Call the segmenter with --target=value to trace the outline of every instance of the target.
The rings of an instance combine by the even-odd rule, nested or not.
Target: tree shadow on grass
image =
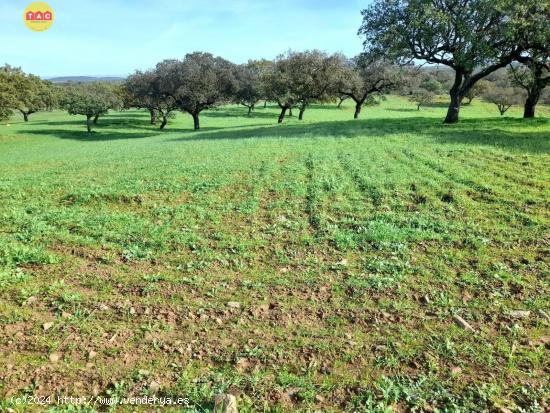
[[[466,119],[457,124],[451,125],[445,125],[440,118],[415,117],[399,119],[387,119],[383,118],[342,121],[333,121],[297,124],[284,124],[259,127],[242,127],[236,130],[219,130],[212,132],[199,131],[191,136],[175,138],[171,141],[191,141],[233,139],[238,140],[256,138],[313,138],[336,137],[345,138],[368,137],[375,138],[400,135],[407,137],[414,135],[431,139],[434,144],[466,144],[497,147],[504,149],[511,149],[529,153],[550,153],[550,142],[548,130],[542,130],[541,126],[548,126],[550,122],[546,119],[527,120],[512,118],[490,118]],[[518,127],[524,128],[530,126],[534,129],[530,131],[514,131]]]
[[[140,139],[159,135],[159,132],[150,131],[150,133],[140,132],[135,132],[101,131],[93,131],[92,133],[88,133],[85,129],[82,131],[59,129],[43,129],[38,130],[28,130],[24,132],[30,135],[52,136],[61,139],[67,139],[86,142],[108,141],[119,140]]]
[[[111,114],[99,117],[97,125],[143,125],[141,124],[151,126],[150,123],[149,118],[140,116],[138,117],[130,116],[133,114],[129,114],[125,116],[120,116],[117,114]],[[38,125],[60,125],[75,124],[86,125],[86,119],[83,115],[82,117],[75,117],[71,119],[59,120],[60,121],[45,120],[34,122],[29,122],[29,124]]]
[[[465,119],[454,125],[442,125],[441,131],[430,131],[429,134],[436,143],[447,144],[462,144],[496,147],[502,149],[510,149],[533,154],[550,154],[550,120],[542,118],[531,119],[509,118],[504,118],[489,118]],[[516,128],[532,128],[532,130],[513,130]]]
[[[32,121],[27,124],[30,126],[39,125],[43,125],[45,126],[50,125],[54,126],[71,125],[82,125],[85,129],[86,125],[86,120],[78,120],[74,120],[52,121],[40,121],[34,122]]]
[[[170,131],[184,133],[188,131],[193,131],[192,127],[190,128],[171,128],[171,124],[169,122],[164,130],[160,130],[159,123],[151,125],[149,119],[134,119],[123,117],[117,118],[99,118],[98,123],[92,126],[92,129],[96,132],[110,132],[114,134],[118,133],[120,129],[125,129],[134,130],[139,129],[158,133],[158,134]],[[65,126],[69,125],[74,126],[81,126],[82,131],[86,132],[86,120],[65,120],[63,121],[48,121],[36,122],[31,125],[50,126]]]
[[[50,128],[44,129],[31,129],[25,130],[25,134],[34,135],[50,136],[62,139],[68,139],[80,141],[104,141],[130,139],[135,139],[174,134],[185,135],[190,134],[222,132],[226,130],[247,128],[242,125],[235,126],[213,127],[204,127],[197,131],[191,127],[187,128],[171,128],[169,124],[162,131],[157,126],[141,127],[131,124],[123,129],[110,129],[110,127],[117,126],[119,127],[124,126],[119,123],[109,124],[105,122],[93,127],[91,133],[86,132],[85,123],[81,129],[54,129]],[[58,122],[59,125],[67,125],[63,122]],[[138,128],[141,131],[137,132]],[[259,125],[252,125],[257,127]]]

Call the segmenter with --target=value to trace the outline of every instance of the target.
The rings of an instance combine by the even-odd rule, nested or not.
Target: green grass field
[[[0,392],[0,410],[39,411],[44,407],[14,404],[12,395],[96,395],[116,397],[150,394],[188,397],[193,408],[161,411],[209,411],[214,393],[230,391],[239,395],[240,412],[407,412],[541,412],[548,408],[550,323],[544,316],[550,313],[550,133],[549,108],[538,108],[539,119],[522,120],[520,107],[500,117],[495,107],[476,101],[463,108],[459,125],[442,125],[445,103],[420,110],[404,99],[393,97],[376,107],[367,107],[356,122],[350,105],[338,110],[334,105],[309,108],[302,123],[294,117],[277,126],[276,107],[260,108],[249,118],[245,108],[230,106],[202,113],[200,132],[192,131],[192,117],[180,114],[162,132],[148,124],[148,113],[137,111],[113,112],[100,119],[93,135],[85,133],[85,119],[58,112],[33,114],[28,124],[16,117],[0,126]],[[50,406],[49,411],[107,411],[105,407],[74,409]],[[455,322],[456,315],[467,321],[476,332],[468,331]],[[109,411],[136,411],[120,406]]]

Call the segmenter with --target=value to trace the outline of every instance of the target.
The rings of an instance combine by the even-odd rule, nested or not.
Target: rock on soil
[[[229,308],[233,308],[237,309],[241,307],[241,306],[240,302],[232,301],[231,301],[227,303],[227,305]]]
[[[452,317],[454,318],[453,319],[457,325],[470,332],[475,333],[475,331],[473,327],[465,320],[461,317],[457,315],[456,315]]]

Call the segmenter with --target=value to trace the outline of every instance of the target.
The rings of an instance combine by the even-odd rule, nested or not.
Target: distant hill
[[[104,82],[111,82],[116,83],[124,81],[124,78],[120,77],[105,77],[83,76],[59,76],[61,77],[46,78],[53,83],[65,83],[69,82],[74,83],[84,83],[101,81]]]

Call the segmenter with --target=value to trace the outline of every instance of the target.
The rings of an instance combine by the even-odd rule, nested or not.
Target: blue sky
[[[360,10],[368,4],[369,0],[175,0],[143,0],[123,1],[83,0],[45,1],[54,9],[55,21],[51,29],[44,32],[33,32],[24,25],[22,15],[25,8],[32,1],[0,0],[0,36],[2,43],[0,62],[22,67],[25,71],[45,77],[69,75],[124,76],[136,69],[145,69],[166,58],[182,58],[186,53],[198,50],[211,52],[239,63],[251,58],[271,58],[290,48],[298,50],[315,48],[331,52],[342,52],[348,55],[358,54],[362,48],[357,32],[361,21]]]

